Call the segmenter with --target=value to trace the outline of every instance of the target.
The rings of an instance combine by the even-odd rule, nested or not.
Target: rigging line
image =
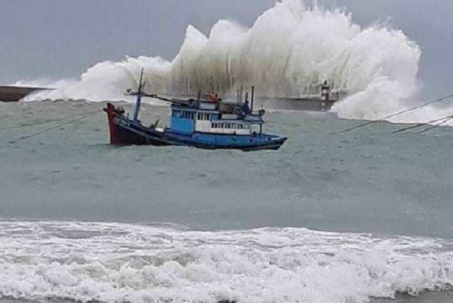
[[[60,128],[61,127],[70,124],[74,122],[80,121],[89,117],[97,114],[101,112],[100,111],[96,111],[91,113],[77,118],[78,119],[73,119],[61,124],[43,130],[32,134],[21,137],[15,140],[10,141],[9,143],[12,144],[16,143],[20,141],[34,137],[49,131]]]
[[[445,120],[446,119],[453,118],[453,115],[451,115],[449,116],[433,120],[423,123],[419,123],[415,125],[407,127],[393,131],[390,133],[393,134],[403,132],[409,130],[423,126],[434,123]]]
[[[3,128],[0,128],[0,131],[16,129],[24,128],[29,127],[43,125],[55,122],[63,121],[64,120],[68,118],[66,117],[64,118],[59,119],[44,121],[40,122],[32,123],[16,126],[7,127]]]
[[[419,105],[408,109],[402,110],[398,112],[388,115],[376,120],[368,121],[364,123],[345,129],[339,132],[340,134],[343,133],[351,131],[355,129],[363,127],[384,120],[412,111],[423,107],[434,103],[440,102],[453,97],[453,94],[451,94],[446,96],[424,103]]]
[[[438,124],[430,127],[421,131],[417,132],[417,134],[420,134],[428,131],[435,128],[439,127],[443,125],[449,121],[453,119],[453,114],[452,116],[446,117],[445,120]]]
[[[0,128],[0,131],[16,129],[24,128],[28,127],[35,126],[43,125],[55,122],[59,122],[68,119],[68,117],[65,117],[61,118],[52,120],[48,120],[39,122],[32,123],[16,126],[7,127],[3,128]],[[84,114],[88,114],[95,111],[89,111]],[[99,111],[97,110],[96,110],[97,113]]]

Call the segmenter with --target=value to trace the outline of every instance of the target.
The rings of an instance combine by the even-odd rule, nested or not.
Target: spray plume
[[[245,28],[231,21],[220,20],[212,28],[208,37],[192,26],[188,26],[185,38],[179,53],[171,62],[158,57],[128,57],[122,62],[100,62],[86,71],[79,80],[62,85],[54,91],[33,96],[34,99],[85,99],[93,101],[112,100],[125,100],[124,92],[129,88],[136,87],[141,68],[145,69],[146,86],[147,93],[170,94],[187,94],[195,96],[200,89],[207,94],[213,89],[224,96],[235,96],[238,87],[255,85],[258,96],[277,97],[299,97],[318,93],[320,84],[327,80],[334,91],[346,94],[345,98],[333,107],[340,117],[366,119],[372,119],[399,110],[407,99],[417,93],[417,72],[421,53],[420,48],[406,37],[402,31],[390,29],[380,25],[374,25],[364,28],[352,22],[351,14],[343,10],[325,10],[315,5],[311,8],[299,0],[283,0],[259,16],[251,28]]]

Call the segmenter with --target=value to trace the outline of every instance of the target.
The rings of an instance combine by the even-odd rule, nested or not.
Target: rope
[[[15,140],[9,142],[10,144],[14,144],[20,141],[34,137],[42,134],[52,130],[57,129],[63,126],[70,124],[74,122],[80,121],[87,118],[95,115],[101,112],[98,110],[95,111],[97,112],[91,112],[87,114],[82,116],[75,119],[70,120],[66,122],[43,130],[32,134],[21,137]]]
[[[0,128],[0,131],[15,129],[25,128],[28,127],[33,126],[37,126],[46,124],[55,122],[62,121],[68,118],[66,117],[64,118],[47,121],[45,121],[33,123],[23,125],[7,127],[3,128]]]
[[[451,116],[449,116],[445,118],[445,120],[438,124],[430,127],[426,129],[419,132],[417,133],[419,134],[423,133],[435,128],[439,127],[443,125],[449,121],[453,119],[453,115]]]
[[[16,126],[12,126],[8,127],[0,128],[0,132],[1,131],[16,129],[25,128],[27,127],[43,125],[56,122],[63,121],[69,118],[68,116],[65,117],[57,119],[44,121],[32,123]],[[89,111],[87,112],[88,114],[92,112],[98,112],[98,110],[94,111]]]
[[[445,120],[446,119],[452,119],[453,117],[453,115],[452,115],[438,119],[432,120],[428,122],[424,123],[419,123],[415,125],[408,127],[407,127],[391,132],[393,134],[403,132],[408,130],[413,129],[424,126],[430,124]],[[444,123],[443,121],[442,123]]]
[[[368,121],[364,123],[343,130],[338,133],[343,133],[347,132],[378,122],[409,112],[426,106],[435,103],[440,102],[453,97],[453,93],[449,95],[445,96],[438,99],[433,100],[414,107],[407,109],[388,115],[376,120]]]

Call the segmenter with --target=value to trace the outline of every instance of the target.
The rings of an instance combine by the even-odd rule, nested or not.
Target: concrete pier
[[[12,86],[0,85],[0,101],[5,102],[16,102],[23,98],[29,94],[36,91],[45,90],[51,89],[52,88],[34,87],[16,86]]]

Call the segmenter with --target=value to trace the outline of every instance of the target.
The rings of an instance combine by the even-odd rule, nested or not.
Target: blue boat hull
[[[109,119],[110,137],[111,144],[118,145],[142,145],[165,146],[173,145],[178,146],[190,146],[205,149],[236,149],[246,151],[267,150],[277,150],[284,144],[287,138],[279,136],[266,134],[244,135],[230,135],[199,133],[188,134],[174,133],[170,129],[162,130],[146,127],[127,118],[116,110],[111,104],[108,104],[106,110]]]

